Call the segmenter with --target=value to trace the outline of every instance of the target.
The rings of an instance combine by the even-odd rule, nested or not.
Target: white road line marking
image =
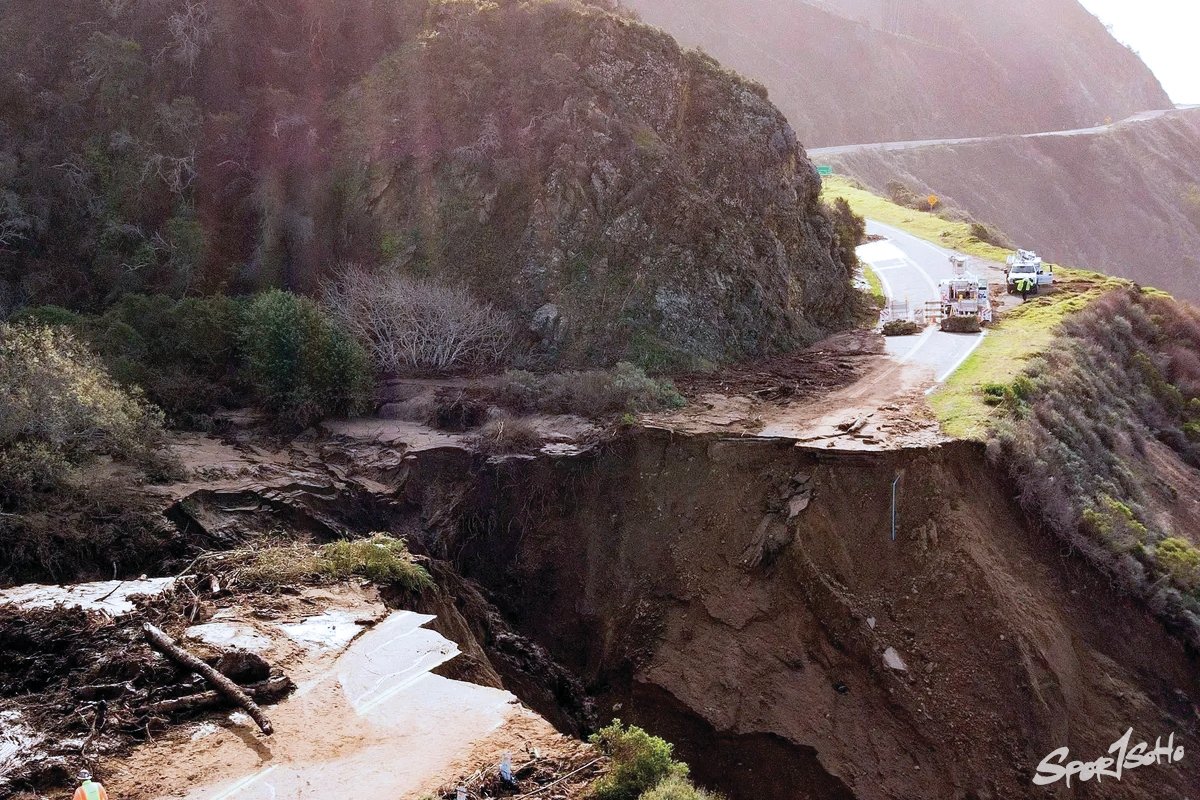
[[[355,710],[363,717],[384,703],[407,689],[428,678],[430,674],[427,670],[416,674],[381,692],[367,702],[363,703],[362,707]]]
[[[274,771],[278,765],[272,765],[259,772],[246,777],[236,783],[224,792],[214,796],[211,800],[227,800],[231,797],[254,784]]]
[[[901,363],[905,363],[912,359],[915,354],[926,344],[936,331],[935,327],[928,327],[921,335],[910,351],[898,360]]]
[[[930,288],[932,295],[932,299],[937,299],[940,295],[938,284],[933,279],[920,264],[910,259],[906,259],[912,267],[916,269],[924,279],[927,284]]]
[[[941,384],[945,382],[975,351],[982,343],[988,331],[982,331],[972,346],[947,370],[939,377],[935,378],[938,384],[925,391],[925,395],[929,395]]]

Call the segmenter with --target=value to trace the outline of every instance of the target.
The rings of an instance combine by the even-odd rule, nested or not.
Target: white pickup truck
[[[1006,288],[1009,294],[1018,292],[1016,284],[1017,280],[1024,277],[1032,278],[1034,282],[1032,291],[1036,294],[1042,286],[1052,285],[1054,281],[1053,267],[1044,263],[1042,258],[1032,251],[1024,250],[1018,250],[1016,254],[1009,256],[1007,260],[1006,281]]]

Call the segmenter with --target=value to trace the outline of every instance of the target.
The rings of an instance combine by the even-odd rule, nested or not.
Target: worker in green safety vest
[[[1033,290],[1035,284],[1033,276],[1022,276],[1017,278],[1015,282],[1017,290],[1021,295],[1023,301],[1027,299],[1028,294]]]
[[[93,781],[90,771],[86,769],[81,769],[76,778],[82,783],[76,790],[73,796],[73,800],[108,800],[107,794],[103,786],[99,783]]]

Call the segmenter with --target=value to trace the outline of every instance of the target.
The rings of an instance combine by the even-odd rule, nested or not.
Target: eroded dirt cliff
[[[328,485],[357,485],[385,502],[388,521],[431,557],[442,588],[430,607],[486,677],[493,668],[509,688],[565,730],[579,731],[615,714],[674,739],[699,780],[739,798],[995,798],[1029,796],[1032,771],[1051,750],[1068,745],[1075,757],[1095,758],[1132,726],[1139,741],[1173,733],[1190,749],[1199,722],[1196,660],[1142,608],[1127,600],[1020,515],[1001,476],[989,470],[978,446],[966,444],[865,454],[809,450],[782,439],[682,435],[638,428],[569,456],[526,456],[487,461],[454,445],[408,449],[404,444],[330,439],[321,445],[323,457],[337,464]],[[1195,762],[1140,770],[1104,787],[1105,797],[1154,798],[1187,791],[1199,778]],[[263,501],[209,504],[209,525],[219,516],[229,532],[265,526],[281,512],[266,487],[250,491]],[[286,505],[293,510],[339,508],[336,526],[353,529],[362,498],[336,503],[326,489],[298,491]],[[897,476],[896,539],[891,534],[891,489]]]

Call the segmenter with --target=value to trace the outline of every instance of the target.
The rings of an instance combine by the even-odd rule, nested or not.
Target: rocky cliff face
[[[850,312],[850,268],[838,257],[832,228],[818,205],[819,180],[786,120],[755,87],[659,31],[585,2],[317,3],[271,0],[251,9],[219,0],[50,4],[21,1],[0,8],[0,279],[0,306],[35,302],[97,307],[128,291],[236,291],[277,286],[312,292],[346,259],[467,283],[526,323],[536,316],[546,352],[580,363],[624,356],[652,365],[714,361],[791,347],[843,323]]]
[[[526,318],[553,330],[554,344],[573,362],[625,357],[651,363],[725,359],[784,348],[811,340],[820,330],[841,324],[850,304],[849,269],[832,254],[833,234],[818,205],[819,181],[785,118],[751,85],[651,28],[597,9],[567,4],[517,4],[487,12],[451,5],[348,92],[341,108],[341,179],[346,188],[342,236],[362,258],[384,251],[398,268],[466,279],[496,302]]]
[[[1075,128],[1171,105],[1158,82],[1137,56],[1112,38],[1097,19],[1074,0],[1021,0],[1003,3],[969,0],[895,2],[891,0],[749,0],[626,0],[648,22],[665,28],[686,44],[697,45],[739,71],[764,83],[808,146],[817,146]]]
[[[1193,300],[1200,298],[1196,277],[1200,270],[1200,109],[1175,112],[1154,120],[1118,126],[1104,132],[1067,137],[1003,138],[978,143],[886,152],[870,150],[834,158],[837,168],[881,192],[890,181],[898,180],[923,194],[931,191],[1002,230],[1022,247],[1032,248],[1051,261],[1095,269],[1151,285]]]

